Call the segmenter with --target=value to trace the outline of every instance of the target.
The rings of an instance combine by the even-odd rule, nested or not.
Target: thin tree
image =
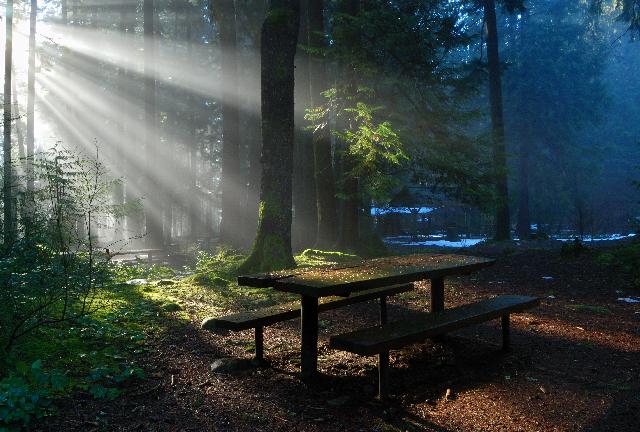
[[[315,167],[313,147],[313,133],[307,128],[307,124],[304,118],[305,110],[310,107],[310,56],[306,49],[300,49],[296,54],[296,81],[295,92],[296,120],[296,131],[294,155],[293,201],[294,213],[293,218],[292,239],[294,249],[303,249],[314,245],[317,226],[317,206],[315,176],[314,171]],[[309,46],[309,16],[308,9],[310,0],[301,0],[300,25],[299,40],[301,46]]]
[[[234,0],[220,0],[215,3],[216,7],[212,12],[219,26],[221,53],[222,79],[224,91],[222,99],[222,123],[223,139],[221,173],[221,206],[220,241],[238,246],[239,240],[240,201],[237,197],[241,191],[240,184],[239,136],[238,84],[236,26],[236,9]],[[210,2],[210,9],[214,3]]]
[[[13,197],[13,185],[11,145],[12,131],[11,132],[12,120],[12,51],[13,19],[13,0],[7,0],[6,4],[5,15],[6,32],[5,43],[4,108],[3,118],[4,124],[3,144],[4,158],[3,188],[4,222],[3,228],[4,234],[4,245],[10,245],[15,239],[15,217]]]
[[[253,248],[251,254],[241,267],[240,271],[267,271],[295,266],[291,248],[292,196],[292,172],[294,129],[294,60],[298,36],[299,16],[299,0],[271,0],[262,28],[261,48],[262,142],[262,171],[258,228]]]
[[[147,241],[150,247],[159,247],[163,240],[162,214],[157,192],[158,185],[152,179],[157,176],[153,175],[158,166],[154,162],[157,158],[158,149],[155,141],[156,127],[156,85],[154,65],[155,59],[155,28],[154,23],[155,13],[154,0],[143,0],[143,7],[144,64],[144,94],[145,140],[147,159],[147,182],[148,204],[145,210],[146,226],[148,237]]]
[[[314,132],[313,142],[315,166],[315,175],[318,215],[317,220],[316,247],[323,249],[333,247],[337,238],[337,218],[334,175],[332,160],[331,141],[328,128],[320,128]],[[322,94],[327,88],[325,61],[322,52],[326,45],[326,40],[324,28],[324,0],[309,0],[309,44],[315,51],[310,60],[311,106],[321,106],[325,101]]]
[[[30,21],[29,47],[28,70],[28,79],[27,124],[26,147],[26,165],[27,191],[32,192],[34,188],[33,167],[34,143],[35,111],[35,62],[36,46],[37,12],[37,0],[31,0]]]
[[[497,24],[495,0],[484,0],[484,14],[487,32],[487,49],[489,73],[489,90],[493,146],[493,158],[495,173],[496,206],[495,213],[495,240],[510,240],[510,221],[507,172],[507,162],[504,127],[502,92]]]

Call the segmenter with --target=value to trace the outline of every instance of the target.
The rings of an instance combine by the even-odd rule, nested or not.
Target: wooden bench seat
[[[293,302],[252,311],[241,312],[215,318],[206,318],[201,325],[202,329],[213,331],[222,330],[240,331],[255,328],[255,355],[257,360],[263,360],[263,328],[266,326],[300,317],[301,311],[300,302]],[[348,297],[330,297],[323,299],[324,301],[318,304],[318,312],[323,312],[349,305],[376,299],[380,299],[380,315],[381,323],[386,323],[386,297],[413,290],[413,284],[402,284],[388,287],[378,288],[354,293]]]
[[[501,296],[435,313],[423,313],[411,319],[393,322],[385,325],[365,328],[330,337],[329,347],[334,349],[346,351],[366,356],[379,354],[379,391],[380,397],[385,397],[387,385],[388,359],[389,350],[398,349],[410,344],[422,342],[428,338],[434,337],[472,325],[498,318],[502,318],[503,342],[503,349],[509,349],[509,314],[520,312],[539,305],[540,301],[537,297],[519,296]]]

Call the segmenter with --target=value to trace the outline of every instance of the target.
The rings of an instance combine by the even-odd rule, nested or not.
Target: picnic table
[[[333,296],[346,296],[359,291],[431,279],[431,312],[444,311],[444,278],[448,276],[467,274],[495,263],[493,259],[452,254],[417,254],[413,255],[387,257],[360,261],[330,267],[286,270],[238,277],[238,284],[253,287],[269,287],[276,290],[300,295],[301,301],[301,378],[307,382],[317,374],[318,317],[318,298]]]

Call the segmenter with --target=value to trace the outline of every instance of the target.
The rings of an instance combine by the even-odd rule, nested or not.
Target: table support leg
[[[501,318],[503,338],[503,351],[508,351],[510,348],[510,315],[506,315]]]
[[[308,382],[316,376],[317,370],[317,354],[318,332],[318,299],[307,296],[302,296],[301,301],[301,377],[303,381]]]
[[[383,325],[387,324],[387,298],[386,296],[382,296],[381,298],[380,296],[380,324]]]
[[[386,351],[379,354],[378,365],[379,378],[378,380],[379,386],[378,395],[381,400],[385,399],[387,395],[388,387],[389,356],[389,352]]]
[[[431,312],[439,312],[444,310],[444,278],[440,277],[431,279]]]
[[[262,325],[255,328],[255,360],[261,363],[264,359],[264,354],[263,329]]]

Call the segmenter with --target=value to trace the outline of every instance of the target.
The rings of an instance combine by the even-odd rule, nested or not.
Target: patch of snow
[[[424,207],[385,207],[381,208],[373,207],[371,209],[371,215],[374,216],[389,214],[428,214],[434,211],[436,208]]]
[[[629,297],[626,297],[622,298],[618,298],[617,300],[622,302],[629,303],[640,303],[640,298]]]
[[[636,236],[636,233],[630,233],[625,235],[623,234],[613,234],[597,237],[586,236],[580,241],[585,242],[609,241],[611,240],[619,240]],[[556,238],[552,238],[559,241],[566,242],[574,241],[578,237],[568,238]]]
[[[531,230],[537,230],[538,226],[537,224],[531,224],[530,227]]]
[[[555,278],[552,276],[542,276],[542,279],[545,280],[552,280]]]
[[[546,297],[549,299],[554,299],[557,297],[553,295],[550,295]]]
[[[447,247],[460,248],[473,246],[482,242],[486,239],[483,238],[481,239],[462,239],[458,241],[436,240],[431,240],[411,242],[396,242],[403,246],[432,246]]]
[[[132,279],[127,281],[126,280],[126,284],[131,285],[145,285],[149,283],[147,279]]]

